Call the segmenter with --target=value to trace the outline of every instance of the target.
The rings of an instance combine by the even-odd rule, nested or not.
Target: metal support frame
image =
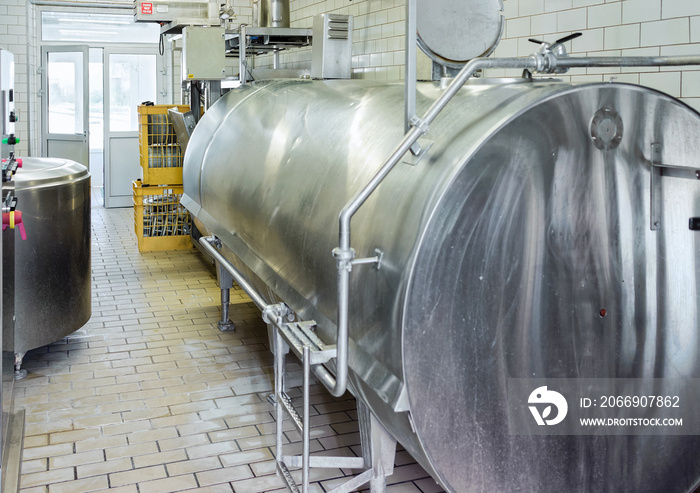
[[[28,373],[26,369],[21,368],[22,363],[24,357],[26,353],[24,352],[15,352],[14,355],[14,380],[23,380],[27,377]]]
[[[700,180],[700,169],[689,168],[676,165],[662,164],[662,145],[654,142],[651,146],[650,192],[650,230],[655,231],[661,227],[662,205],[662,189],[661,178],[665,176],[670,177],[689,179],[696,181]]]
[[[357,400],[363,447],[363,457],[333,457],[323,456],[311,457],[310,452],[310,399],[311,371],[325,384],[330,380],[337,383],[324,364],[336,359],[336,367],[340,367],[338,346],[327,346],[315,335],[315,321],[294,321],[294,314],[285,303],[269,304],[233,265],[218,250],[223,246],[216,236],[200,237],[199,242],[207,253],[215,260],[222,294],[222,320],[228,320],[228,292],[234,280],[261,310],[263,320],[273,327],[275,383],[274,399],[276,426],[276,451],[277,471],[292,492],[308,493],[310,468],[338,468],[367,469],[362,473],[335,489],[334,493],[350,492],[369,482],[374,493],[385,492],[386,476],[392,475],[396,442],[362,403]],[[303,369],[302,416],[297,412],[285,391],[286,381],[286,357],[292,351],[302,363]],[[289,416],[295,427],[302,436],[302,455],[286,456],[283,450],[283,425],[285,413]],[[302,467],[302,478],[300,490],[288,467]],[[368,259],[357,259],[355,263],[375,263],[379,269],[382,254],[379,250],[376,256]],[[346,380],[342,387],[345,393]],[[347,361],[344,368],[347,375]]]
[[[221,263],[217,262],[217,275],[221,292],[221,319],[216,323],[220,331],[233,331],[235,328],[234,324],[229,318],[230,290],[233,286],[233,278],[229,272],[221,266]]]
[[[240,28],[239,41],[239,80],[241,85],[245,85],[247,82],[247,55],[246,51],[247,45],[246,26],[241,24]]]
[[[408,134],[412,125],[412,120],[416,115],[417,63],[417,10],[416,8],[417,0],[406,0],[406,20],[405,71],[405,101],[404,124],[404,132]]]

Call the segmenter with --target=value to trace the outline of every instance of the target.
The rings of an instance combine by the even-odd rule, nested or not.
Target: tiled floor
[[[234,333],[223,333],[214,328],[220,313],[219,294],[212,271],[197,250],[140,254],[135,244],[132,209],[106,209],[93,207],[92,241],[93,301],[92,317],[88,324],[67,338],[27,353],[24,365],[30,375],[16,385],[16,408],[26,408],[26,431],[21,483],[22,493],[79,493],[100,490],[147,493],[185,491],[218,492],[260,492],[280,489],[284,485],[274,473],[273,449],[274,437],[273,407],[264,399],[273,387],[272,357],[268,349],[266,328],[256,308],[241,291],[232,292],[232,318],[238,327]],[[351,455],[359,454],[355,401],[349,396],[334,400],[322,388],[314,387],[312,448],[323,453]],[[392,491],[423,492],[440,490],[405,451],[397,453],[397,467],[390,481]],[[313,491],[328,491],[353,470],[312,470]],[[300,450],[299,433],[286,431],[286,440]]]

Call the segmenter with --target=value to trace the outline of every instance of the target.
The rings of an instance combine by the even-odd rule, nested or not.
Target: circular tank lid
[[[434,62],[454,68],[459,68],[472,59],[490,54],[496,47],[502,35],[504,24],[502,0],[418,0],[417,5],[417,23],[418,45]]]
[[[23,163],[14,176],[13,181],[16,189],[25,189],[59,185],[78,181],[91,177],[86,167],[74,161],[60,158],[23,158]]]

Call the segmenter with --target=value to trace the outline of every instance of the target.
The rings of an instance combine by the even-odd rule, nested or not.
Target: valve
[[[23,166],[23,158],[18,158],[14,159],[15,158],[10,157],[10,161],[11,163],[13,158],[16,163],[18,168],[22,168]],[[2,164],[4,165],[8,160],[9,159],[2,159]]]
[[[9,212],[2,212],[2,230],[5,231],[8,227],[11,229],[15,229],[15,226],[19,230],[22,241],[27,239],[26,233],[23,222],[22,215],[21,211],[14,210]]]
[[[10,134],[10,136],[2,140],[2,144],[10,145],[14,145],[20,142],[20,138],[16,137],[15,136],[14,134]]]
[[[17,115],[14,110],[10,112],[9,116],[9,120],[11,123],[15,123],[19,121],[19,117]]]
[[[568,56],[564,44],[569,41],[582,36],[582,32],[576,32],[578,33],[573,33],[557,40],[551,44],[547,42],[536,39],[530,38],[527,40],[530,42],[541,45],[541,53],[551,52],[558,56]]]
[[[9,153],[9,159],[2,159],[2,182],[11,181],[18,168],[22,167],[23,162],[21,158],[15,159],[13,151]]]
[[[557,40],[553,43],[546,42],[541,40],[531,38],[527,41],[540,45],[539,54],[545,57],[549,65],[555,68],[548,73],[552,73],[562,74],[568,72],[569,68],[556,68],[556,64],[552,65],[552,62],[556,62],[556,58],[561,57],[567,57],[569,56],[564,45],[564,43],[579,37],[583,35],[581,32],[573,33]]]

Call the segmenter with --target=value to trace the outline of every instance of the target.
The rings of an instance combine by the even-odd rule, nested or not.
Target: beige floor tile
[[[186,474],[218,469],[222,467],[221,462],[218,457],[214,456],[212,457],[207,457],[196,459],[192,459],[185,461],[177,462],[166,464],[166,468],[169,476],[176,476]]]
[[[161,450],[166,451],[164,450],[182,449],[186,448],[188,451],[188,456],[191,448],[205,444],[209,444],[209,438],[204,434],[199,434],[193,435],[169,439],[161,440],[158,441],[158,445]]]
[[[86,450],[108,449],[112,447],[118,447],[128,445],[126,435],[122,435],[108,436],[87,440],[80,441],[75,443],[75,448],[77,452],[88,451]]]
[[[22,462],[21,467],[21,472],[24,474],[48,471],[48,459],[44,458],[42,459],[26,460]]]
[[[72,445],[68,443],[63,443],[61,444],[44,446],[29,448],[25,448],[23,452],[23,459],[27,460],[71,454],[73,451]]]
[[[189,490],[185,490],[185,492],[192,493],[196,492],[197,493],[230,493],[234,491],[230,483],[221,483],[223,484],[210,485],[212,486],[199,487],[195,489]]]
[[[107,476],[96,476],[89,478],[58,483],[49,485],[49,493],[75,493],[79,492],[86,493],[98,490],[107,489],[109,486]]]
[[[243,465],[202,472],[196,474],[198,481],[201,486],[207,486],[219,483],[226,483],[239,480],[253,476],[252,472],[248,466]]]
[[[228,454],[220,455],[219,458],[224,467],[246,464],[252,464],[263,461],[270,461],[275,458],[269,448],[258,449],[250,450]]]
[[[139,493],[162,493],[177,492],[198,487],[198,485],[194,475],[184,475],[180,476],[172,477],[152,481],[142,482],[139,483]]]
[[[73,468],[65,468],[61,469],[39,472],[26,474],[22,474],[21,479],[21,488],[24,488],[41,485],[49,485],[53,483],[70,480],[74,479],[74,473]]]
[[[110,473],[126,471],[133,469],[133,466],[131,458],[119,458],[121,459],[109,460],[92,464],[81,465],[76,467],[76,474],[78,478],[84,478],[88,477],[108,474]]]
[[[104,459],[104,454],[102,450],[91,451],[53,457],[49,457],[49,468],[53,470],[61,468],[93,463],[98,462],[102,462]]]
[[[128,442],[133,445],[138,443],[151,442],[178,437],[178,431],[174,426],[169,428],[161,428],[152,430],[138,431],[127,435]]]
[[[110,484],[116,486],[139,483],[157,479],[165,478],[167,475],[163,465],[149,467],[123,472],[109,474]]]
[[[143,443],[135,444],[121,447],[114,447],[105,450],[105,455],[107,460],[126,457],[134,457],[140,455],[150,454],[159,452],[159,446],[154,442],[147,442]]]
[[[188,459],[187,455],[183,449],[176,449],[171,451],[157,453],[138,456],[132,458],[135,468],[139,468],[162,464],[167,464],[173,462],[183,461]]]

